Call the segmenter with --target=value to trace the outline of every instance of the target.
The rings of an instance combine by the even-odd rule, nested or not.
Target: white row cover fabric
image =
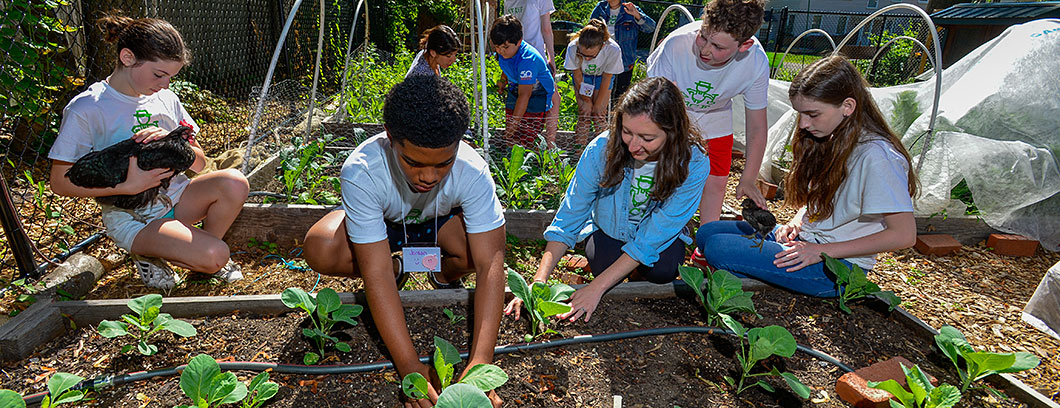
[[[1023,310],[1022,320],[1055,338],[1060,339],[1060,261],[1050,268]]]

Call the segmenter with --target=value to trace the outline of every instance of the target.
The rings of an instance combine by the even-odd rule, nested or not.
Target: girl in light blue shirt
[[[594,280],[574,293],[571,299],[572,311],[559,317],[589,320],[605,292],[628,276],[639,277],[655,283],[669,283],[677,277],[677,267],[684,261],[685,245],[692,242],[684,228],[696,211],[709,168],[708,160],[698,143],[698,134],[689,122],[680,92],[674,84],[663,78],[647,78],[630,89],[616,108],[610,129],[590,142],[579,161],[574,175],[553,221],[544,234],[547,244],[534,280],[545,282],[566,250],[587,235],[586,252]],[[519,314],[522,303],[516,298],[506,307],[505,312]]]

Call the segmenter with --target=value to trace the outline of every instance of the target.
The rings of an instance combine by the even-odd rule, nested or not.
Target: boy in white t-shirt
[[[565,56],[564,68],[571,72],[578,105],[578,114],[575,135],[575,145],[579,150],[585,146],[590,136],[608,129],[607,116],[614,76],[620,74],[624,71],[622,63],[622,52],[617,43],[611,39],[605,21],[598,19],[591,19],[589,23],[576,33],[572,34]]]
[[[768,129],[766,114],[769,68],[767,57],[761,45],[754,36],[764,20],[762,0],[716,0],[708,3],[704,9],[702,22],[692,22],[672,32],[648,58],[648,76],[660,76],[671,80],[682,90],[690,119],[694,121],[706,142],[711,168],[699,209],[701,225],[719,219],[729,172],[733,142],[732,113],[731,98],[742,94],[745,103],[747,154],[743,173],[736,190],[736,198],[751,197],[759,207],[766,208],[766,200],[754,185],[763,159]]]
[[[420,362],[409,335],[395,279],[400,282],[408,271],[425,271],[436,285],[456,284],[466,274],[476,273],[475,318],[471,355],[467,367],[492,362],[501,313],[506,277],[503,268],[505,244],[504,216],[487,163],[461,139],[468,128],[470,113],[463,91],[444,78],[413,75],[393,87],[386,98],[384,106],[385,133],[373,137],[360,144],[344,163],[341,172],[342,206],[313,225],[305,237],[304,256],[311,269],[327,275],[363,278],[368,307],[397,369],[402,377],[414,371],[433,379],[428,367]],[[429,394],[432,405],[436,401],[438,386],[434,383]],[[425,401],[412,401],[412,405],[431,406]],[[491,392],[496,407],[501,400]],[[402,256],[391,255],[401,250]]]

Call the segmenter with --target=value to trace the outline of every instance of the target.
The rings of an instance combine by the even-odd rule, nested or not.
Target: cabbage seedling
[[[909,390],[904,389],[895,379],[878,382],[869,381],[867,385],[872,388],[880,389],[888,392],[898,400],[893,399],[889,400],[891,408],[953,408],[961,399],[961,393],[955,386],[948,384],[943,384],[935,388],[931,383],[929,377],[914,365],[912,369],[907,368],[904,364],[900,364],[905,376]]]
[[[749,373],[757,363],[773,355],[789,358],[793,356],[796,349],[796,342],[788,330],[780,326],[773,325],[762,328],[754,328],[745,331],[744,327],[733,318],[725,314],[720,314],[721,321],[739,338],[740,351],[736,356],[741,366],[741,375],[738,383],[731,377],[727,376],[723,377],[729,385],[735,387],[737,395],[754,386],[758,386],[770,392],[774,392],[774,388],[764,381],[760,380],[754,383],[745,385],[745,381],[749,378],[764,376],[779,376],[783,378],[791,390],[804,399],[809,398],[810,394],[809,388],[803,384],[792,374],[788,372],[781,372],[773,366],[769,372],[753,374]]]
[[[279,388],[277,383],[268,381],[269,375],[266,371],[259,374],[251,381],[249,388],[238,379],[233,372],[221,372],[219,365],[214,358],[205,354],[200,354],[191,359],[181,374],[179,384],[181,389],[187,397],[193,401],[194,405],[180,405],[174,408],[210,408],[240,402],[241,408],[257,408],[277,393]]]
[[[136,315],[126,314],[121,316],[122,321],[112,321],[102,320],[96,329],[103,337],[110,338],[127,335],[135,337],[135,344],[128,344],[122,347],[121,352],[125,353],[135,347],[143,355],[152,355],[158,352],[158,347],[147,342],[153,334],[161,330],[166,330],[186,338],[197,334],[197,330],[187,322],[173,318],[170,314],[159,312],[163,302],[162,296],[157,294],[151,294],[132,299],[126,304]],[[130,333],[130,329],[135,329],[136,334]]]
[[[886,302],[890,311],[900,304],[901,299],[891,291],[882,291],[878,285],[868,280],[866,274],[856,263],[852,270],[840,261],[825,254],[821,253],[827,267],[836,277],[836,283],[842,292],[838,299],[838,307],[847,314],[853,313],[847,305],[848,302],[872,295]]]
[[[1032,369],[1040,364],[1040,358],[1028,352],[1004,353],[995,353],[983,351],[976,352],[960,331],[951,326],[945,325],[935,337],[936,344],[951,361],[957,369],[962,382],[960,392],[965,392],[972,382],[982,379],[992,374],[1001,373],[1012,373]]]
[[[299,288],[286,288],[281,295],[281,300],[288,307],[294,309],[299,308],[307,312],[314,328],[303,328],[303,335],[313,340],[319,353],[309,352],[304,356],[303,361],[306,365],[316,364],[324,353],[324,348],[328,341],[333,342],[336,349],[343,352],[351,351],[350,346],[331,335],[331,331],[334,325],[340,321],[352,325],[358,324],[353,319],[361,314],[364,306],[342,304],[337,293],[333,289],[327,288],[320,290],[315,298]]]
[[[85,379],[77,375],[61,372],[53,374],[47,383],[48,394],[46,394],[40,403],[40,408],[51,408],[62,404],[80,401],[84,398],[85,392],[81,390],[70,389]],[[11,390],[4,389],[0,391],[0,407],[5,408],[25,408],[26,404],[22,396],[18,393]]]
[[[500,368],[491,364],[479,364],[473,367],[456,383],[452,384],[455,371],[454,366],[461,361],[459,353],[451,343],[439,337],[434,336],[435,350],[433,357],[433,365],[441,383],[441,388],[437,403],[435,407],[439,408],[480,407],[489,407],[493,405],[485,393],[503,385],[508,379],[508,375]],[[415,399],[428,398],[428,381],[422,374],[415,372],[405,376],[402,382],[402,391],[407,397]]]
[[[557,333],[549,327],[548,317],[568,312],[572,309],[570,305],[559,303],[569,299],[574,290],[571,286],[561,283],[557,283],[551,286],[540,282],[535,282],[532,287],[528,286],[521,276],[509,268],[507,274],[508,284],[513,294],[522,301],[531,318],[531,333],[525,337],[527,342],[546,334]]]
[[[708,313],[707,325],[713,325],[716,319],[722,314],[730,314],[736,312],[744,312],[758,315],[752,301],[753,292],[746,292],[742,290],[742,284],[741,280],[725,270],[717,270],[712,273],[709,279],[704,282],[704,274],[702,270],[696,267],[680,266],[679,270],[682,280],[691,287]],[[706,283],[705,291],[703,288]]]

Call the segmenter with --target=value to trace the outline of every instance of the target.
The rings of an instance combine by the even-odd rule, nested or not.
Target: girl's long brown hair
[[[699,133],[692,125],[686,113],[682,95],[677,86],[665,78],[653,77],[639,82],[629,89],[622,97],[614,112],[606,149],[606,162],[604,174],[600,186],[604,188],[616,186],[623,180],[625,170],[633,166],[634,160],[622,138],[623,117],[643,114],[648,116],[667,136],[659,154],[655,171],[655,183],[650,194],[652,200],[659,202],[665,201],[688,177],[688,168],[693,148],[702,149],[698,143]]]
[[[807,214],[812,218],[828,218],[835,210],[834,195],[848,175],[846,164],[849,157],[860,141],[863,133],[872,133],[885,138],[911,164],[910,155],[888,124],[868,90],[868,83],[850,62],[839,56],[830,56],[816,61],[801,71],[793,80],[789,89],[789,98],[793,99],[798,96],[839,107],[847,97],[855,100],[855,109],[850,115],[843,119],[827,140],[821,140],[796,125],[791,144],[793,158],[792,167],[785,181],[786,205],[794,207],[807,206]],[[911,165],[908,165],[908,192],[911,197],[917,194],[918,182]]]

